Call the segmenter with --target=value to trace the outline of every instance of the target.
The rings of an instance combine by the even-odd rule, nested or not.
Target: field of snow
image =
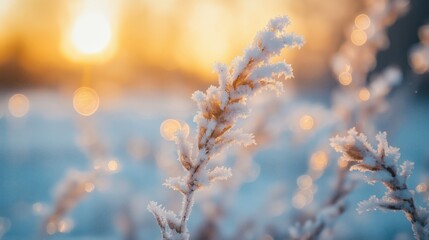
[[[82,125],[90,124],[109,153],[118,162],[118,169],[104,176],[94,189],[79,201],[65,218],[64,233],[56,233],[50,239],[159,239],[159,230],[152,216],[145,208],[150,200],[162,202],[171,209],[180,209],[180,195],[162,186],[164,179],[179,170],[174,143],[164,140],[159,133],[160,124],[167,118],[179,119],[187,122],[193,130],[192,116],[196,109],[193,102],[183,94],[167,95],[163,98],[135,92],[108,104],[117,107],[103,108],[102,104],[98,113],[88,118],[76,115],[68,98],[52,91],[33,90],[25,93],[31,104],[30,112],[24,117],[17,120],[7,113],[6,102],[11,93],[5,93],[0,101],[3,112],[0,123],[0,238],[9,239],[34,239],[40,236],[43,221],[54,205],[54,188],[71,169],[85,171],[91,168],[88,159],[76,140],[85,129]],[[289,130],[288,116],[281,116],[287,124],[273,129],[280,135],[261,149],[255,151],[250,176],[237,192],[223,192],[223,183],[217,183],[208,190],[203,190],[196,200],[196,206],[192,212],[189,226],[191,234],[196,235],[206,219],[204,212],[220,198],[231,198],[219,225],[222,238],[233,239],[240,229],[248,229],[248,233],[237,239],[266,239],[270,236],[285,234],[295,221],[322,202],[332,189],[335,179],[336,159],[339,155],[333,153],[328,166],[321,177],[314,182],[314,199],[302,209],[295,208],[292,199],[297,190],[297,177],[306,174],[309,157],[318,147],[329,143],[330,131],[326,129],[297,141],[297,134]],[[392,109],[377,120],[379,130],[387,130],[390,144],[400,148],[403,161],[407,159],[415,162],[415,170],[409,181],[411,189],[423,182],[428,182],[429,160],[428,135],[429,112],[427,99],[408,99],[406,104],[401,103],[404,98],[392,98]],[[384,191],[382,185],[370,186],[359,179],[359,184],[347,199],[347,210],[334,225],[335,239],[409,239],[413,236],[410,225],[401,212],[371,212],[360,214],[355,210],[358,202],[368,199],[371,194],[381,196]],[[317,103],[313,100],[294,99],[288,106],[303,106]],[[417,201],[429,200],[426,188],[424,192],[416,192]],[[233,148],[224,160],[226,164],[238,156],[231,153],[239,149]],[[261,109],[255,108],[252,112],[256,115]],[[278,118],[272,125],[280,123]],[[234,181],[234,167],[233,176],[229,181]]]

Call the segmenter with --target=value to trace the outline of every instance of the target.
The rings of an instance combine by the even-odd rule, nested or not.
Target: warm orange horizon
[[[352,1],[341,1],[337,0],[324,4],[332,7],[307,7],[316,4],[315,0],[304,2],[271,0],[262,2],[232,1],[189,1],[182,3],[170,0],[154,1],[120,1],[116,0],[94,1],[45,1],[41,0],[19,1],[0,0],[0,66],[15,61],[23,70],[46,80],[48,72],[63,71],[74,73],[78,76],[82,74],[82,65],[89,65],[96,69],[107,66],[112,73],[110,78],[115,82],[131,82],[142,69],[159,69],[155,72],[178,72],[211,83],[215,78],[211,66],[217,62],[230,63],[234,56],[238,56],[251,41],[254,35],[272,16],[290,14],[293,24],[289,30],[302,33],[306,39],[306,44],[302,51],[308,53],[297,56],[295,50],[287,51],[287,60],[296,66],[296,71],[302,79],[310,79],[325,73],[329,67],[329,57],[343,37],[342,22],[350,17],[360,6]],[[303,71],[303,65],[310,65],[313,71]],[[334,13],[333,9],[340,7],[343,11]]]

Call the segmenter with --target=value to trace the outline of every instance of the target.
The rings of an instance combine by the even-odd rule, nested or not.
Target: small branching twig
[[[388,0],[383,2],[371,1],[367,2],[363,14],[359,15],[365,24],[361,25],[358,17],[350,28],[353,32],[341,46],[339,52],[333,57],[332,68],[333,72],[337,75],[342,87],[333,93],[333,112],[341,121],[336,130],[341,131],[355,125],[360,130],[366,132],[374,132],[374,127],[371,123],[374,117],[388,107],[386,98],[393,88],[400,83],[402,77],[400,71],[395,68],[388,68],[369,84],[366,84],[368,74],[376,64],[376,53],[388,46],[387,28],[408,11],[409,0]],[[342,215],[346,207],[344,201],[356,184],[348,178],[348,171],[353,163],[338,166],[335,188],[327,201],[304,225],[298,224],[289,231],[295,239],[319,239],[323,232],[331,229],[335,220]],[[365,41],[359,42],[353,37],[360,34],[365,36]],[[326,209],[335,209],[336,214],[332,214],[327,217],[325,213]]]
[[[355,163],[350,170],[356,170],[366,173],[367,181],[371,184],[378,182],[382,183],[388,190],[380,200],[373,195],[368,201],[360,202],[358,210],[360,212],[380,209],[385,210],[402,210],[410,222],[416,239],[429,239],[429,213],[427,209],[417,208],[413,196],[413,192],[407,187],[407,180],[411,174],[414,164],[406,160],[400,167],[398,162],[400,157],[399,149],[388,145],[386,132],[377,134],[376,139],[378,143],[377,149],[375,149],[368,143],[367,138],[363,133],[359,134],[354,128],[348,131],[347,137],[341,137],[337,136],[331,139],[331,146],[338,152],[342,153],[342,159],[346,161]]]
[[[80,200],[86,196],[94,187],[93,181],[94,182],[96,178],[95,172],[82,172],[75,170],[70,170],[62,181],[58,183],[55,191],[56,197],[54,208],[52,212],[47,217],[43,223],[43,236],[45,233],[52,234],[60,230],[60,223],[64,216],[70,212]]]
[[[193,205],[195,191],[217,180],[224,180],[231,176],[231,169],[223,167],[217,167],[213,169],[207,169],[208,162],[230,144],[237,143],[245,146],[254,143],[253,135],[244,133],[239,129],[235,129],[236,121],[240,118],[245,118],[248,111],[246,104],[247,99],[262,89],[282,90],[282,83],[277,80],[282,77],[287,78],[292,77],[292,67],[284,62],[274,63],[270,62],[271,57],[279,55],[282,49],[286,47],[300,47],[303,43],[302,37],[284,32],[284,28],[290,23],[287,17],[280,17],[271,20],[267,27],[257,35],[252,45],[245,52],[243,57],[236,58],[230,68],[222,64],[217,64],[216,69],[219,76],[219,87],[212,86],[204,93],[200,91],[195,92],[192,97],[197,104],[199,109],[194,119],[197,124],[197,137],[194,151],[193,146],[181,131],[178,132],[175,140],[178,147],[179,161],[187,172],[186,176],[181,177],[169,178],[164,185],[182,193],[183,197],[181,213],[177,215],[171,211],[167,211],[155,202],[151,202],[148,206],[148,210],[153,213],[160,228],[163,239],[189,239],[187,224]]]
[[[111,159],[107,152],[106,148],[103,144],[100,138],[93,128],[86,126],[82,126],[82,132],[79,136],[78,140],[78,144],[86,155],[91,164],[90,163],[91,168],[85,171],[69,170],[65,177],[58,183],[55,189],[55,201],[52,212],[44,219],[42,226],[42,238],[47,234],[51,235],[59,231],[61,231],[60,226],[63,219],[82,199],[95,189],[97,182],[99,182],[103,176],[107,175],[109,172],[116,171],[117,167],[117,162],[113,160],[107,161]]]

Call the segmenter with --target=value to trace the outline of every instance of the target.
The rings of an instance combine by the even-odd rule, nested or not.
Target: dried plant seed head
[[[359,161],[363,160],[363,155],[360,149],[358,148],[354,145],[345,145],[344,148],[344,154],[346,154],[351,160],[355,161]]]

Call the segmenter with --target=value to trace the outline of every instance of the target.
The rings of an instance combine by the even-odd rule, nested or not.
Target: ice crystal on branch
[[[349,169],[363,172],[366,174],[367,180],[371,184],[379,182],[383,184],[387,189],[384,195],[381,199],[373,196],[368,200],[359,204],[359,212],[381,209],[384,210],[402,210],[411,223],[416,239],[429,239],[429,219],[427,214],[427,210],[417,208],[414,200],[412,191],[407,187],[407,181],[413,169],[414,163],[406,161],[399,165],[400,154],[399,149],[388,145],[386,132],[380,133],[376,135],[377,147],[376,149],[367,141],[367,137],[361,133],[359,134],[354,128],[349,130],[347,136],[343,137],[337,136],[331,139],[331,146],[338,152],[342,153],[342,160],[356,163]]]
[[[218,154],[226,147],[235,143],[245,146],[254,143],[253,135],[245,133],[235,127],[237,119],[246,118],[249,110],[246,105],[247,99],[262,89],[271,89],[280,92],[283,86],[279,79],[292,77],[292,67],[284,62],[276,63],[270,62],[271,58],[279,55],[282,49],[286,47],[300,47],[303,43],[303,38],[292,33],[288,33],[284,31],[290,20],[286,17],[279,17],[270,21],[266,27],[258,33],[250,47],[246,49],[243,56],[235,59],[230,67],[222,64],[216,64],[215,68],[219,77],[219,86],[211,86],[205,92],[197,91],[192,95],[192,99],[197,103],[198,111],[194,118],[197,125],[197,133],[196,142],[192,144],[179,132],[176,137],[180,162],[187,173],[184,177],[171,178],[167,180],[166,185],[174,190],[181,192],[183,196],[182,207],[180,214],[176,214],[165,210],[157,204],[153,202],[148,206],[148,210],[152,212],[156,219],[164,239],[189,239],[187,224],[192,208],[195,191],[217,180],[223,180],[231,176],[231,170],[223,167],[217,167],[212,170],[207,170],[207,165],[212,158]]]
[[[408,11],[409,0],[385,0],[383,1],[365,1],[364,7],[361,13],[355,17],[353,23],[346,29],[347,38],[332,59],[332,70],[337,76],[341,87],[334,91],[332,113],[339,120],[335,126],[335,132],[342,131],[353,126],[366,133],[375,133],[374,121],[377,115],[388,109],[389,105],[386,99],[393,88],[401,82],[402,75],[399,69],[392,67],[388,68],[367,84],[368,74],[375,66],[377,52],[388,47],[387,29],[401,16]],[[348,170],[352,163],[338,165],[335,187],[326,202],[307,219],[311,219],[305,222],[306,229],[314,229],[307,231],[299,231],[299,224],[295,228],[293,237],[297,239],[318,239],[325,233],[329,233],[333,224],[324,224],[324,220],[332,223],[346,211],[344,204],[342,211],[337,211],[337,214],[328,219],[318,215],[324,215],[325,209],[338,207],[348,196],[355,186],[355,181],[350,178]]]

